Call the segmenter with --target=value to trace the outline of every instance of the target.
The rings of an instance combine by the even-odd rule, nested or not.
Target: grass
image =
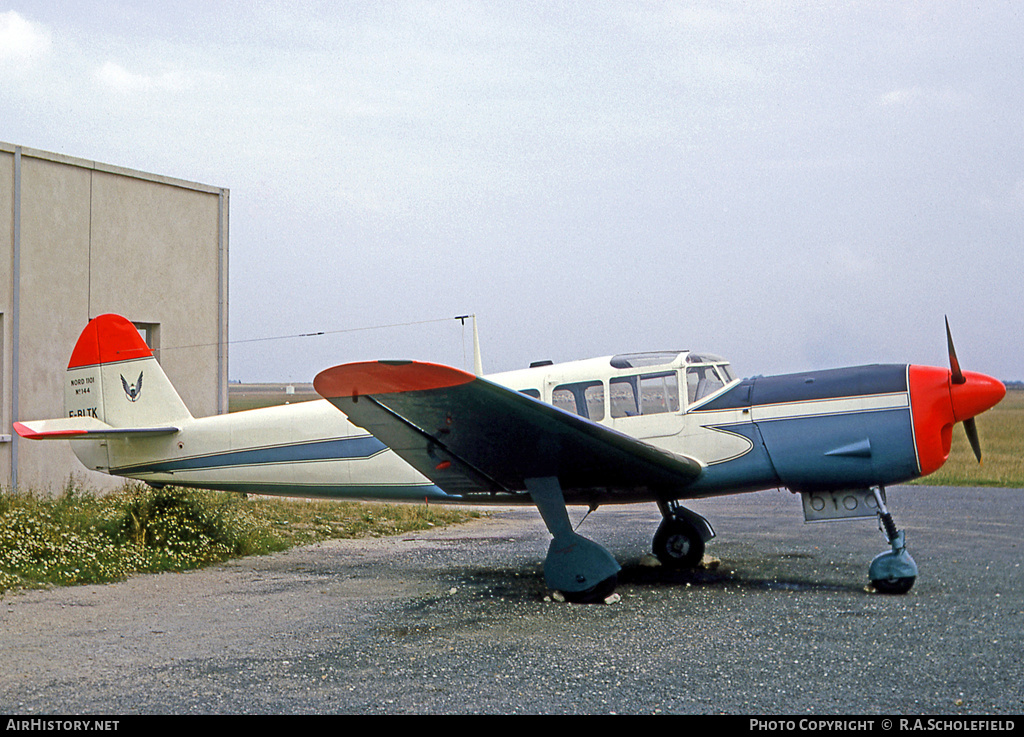
[[[1024,488],[1024,390],[1012,389],[997,406],[977,417],[976,421],[983,454],[983,462],[980,466],[974,456],[964,431],[960,425],[954,427],[949,460],[941,469],[927,477],[913,482],[918,484],[956,486],[998,486]]]
[[[57,497],[21,492],[0,493],[0,593],[17,588],[110,582],[138,573],[189,570],[236,557],[274,552],[327,539],[392,535],[463,522],[480,514],[460,508],[407,504],[380,504],[243,497],[236,494],[169,487],[159,490],[140,484],[128,485],[118,492],[100,495],[71,484]]]

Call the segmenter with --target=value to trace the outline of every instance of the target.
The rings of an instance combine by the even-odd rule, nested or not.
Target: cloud
[[[1024,212],[1024,180],[1019,179],[1007,187],[999,189],[993,194],[987,194],[980,197],[981,208],[990,213],[1019,213]]]
[[[52,45],[49,30],[43,26],[29,21],[15,11],[0,13],[0,62],[28,63],[45,55],[49,52]]]
[[[108,61],[96,70],[94,77],[101,85],[120,92],[128,92],[152,90],[180,91],[190,88],[188,77],[178,72],[168,72],[156,75],[148,75],[131,72],[119,64]]]
[[[935,104],[946,106],[960,106],[968,103],[968,97],[964,94],[955,90],[948,86],[939,87],[917,86],[908,87],[895,89],[881,96],[880,101],[884,107],[912,107]]]

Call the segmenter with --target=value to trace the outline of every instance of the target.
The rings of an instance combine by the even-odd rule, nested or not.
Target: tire
[[[665,519],[660,526],[653,540],[652,551],[665,567],[676,569],[690,569],[696,567],[702,560],[705,547],[704,541],[696,527],[682,519]]]
[[[903,578],[877,579],[871,582],[877,592],[884,594],[899,595],[906,594],[912,587],[917,577],[905,577]]]
[[[616,590],[618,579],[617,574],[610,577],[590,588],[580,592],[561,592],[567,601],[578,604],[594,604],[603,603]]]

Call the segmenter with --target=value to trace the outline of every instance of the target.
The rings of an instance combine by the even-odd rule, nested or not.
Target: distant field
[[[1024,488],[1024,389],[1011,389],[1000,404],[976,419],[983,452],[983,464],[979,466],[975,459],[962,427],[958,425],[954,429],[950,459],[939,471],[915,483],[950,486],[1002,486]],[[231,384],[229,388],[229,407],[231,412],[268,406],[319,399],[311,384]]]
[[[1024,390],[1011,389],[1001,403],[976,419],[983,455],[983,463],[979,466],[974,456],[962,427],[958,425],[954,428],[950,458],[940,470],[916,483],[953,486],[1002,486],[1024,488]]]
[[[231,383],[229,387],[229,412],[234,412],[312,400],[320,398],[310,383],[267,383],[251,384]]]

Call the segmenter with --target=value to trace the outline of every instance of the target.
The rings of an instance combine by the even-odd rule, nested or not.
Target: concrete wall
[[[120,313],[133,322],[158,325],[156,349],[160,362],[194,416],[227,412],[227,314],[228,190],[0,143],[0,485],[59,490],[72,473],[95,485],[109,486],[108,477],[85,471],[64,442],[20,440],[11,430],[12,421],[63,416],[63,375],[76,339],[90,318],[109,312]]]

